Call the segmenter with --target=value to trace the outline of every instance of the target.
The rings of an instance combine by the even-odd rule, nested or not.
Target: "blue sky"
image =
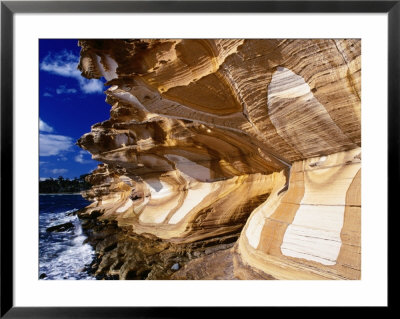
[[[80,76],[80,72],[77,68],[79,58],[80,48],[76,39],[40,39],[39,44],[39,152],[39,175],[41,179],[62,176],[66,178],[73,178],[89,172],[97,167],[98,162],[91,159],[91,154],[75,145],[78,138],[90,131],[91,125],[105,120],[109,118],[110,105],[105,102],[105,82],[103,78],[99,80],[95,79],[88,80]]]

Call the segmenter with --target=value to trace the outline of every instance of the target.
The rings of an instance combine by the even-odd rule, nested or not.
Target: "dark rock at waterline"
[[[119,275],[97,275],[96,278],[96,280],[119,280]]]
[[[66,223],[50,227],[45,230],[48,232],[61,232],[69,230],[73,228],[75,228],[74,227],[73,223],[69,222],[67,223]]]
[[[44,273],[42,273],[39,277],[39,279],[43,279],[47,277],[48,276]]]
[[[103,213],[99,211],[93,211],[89,214],[84,214],[85,211],[83,210],[79,210],[81,211],[77,211],[78,216],[82,219],[85,220],[92,220],[96,219],[101,216],[103,215]]]
[[[78,211],[73,211],[75,212],[70,212],[65,215],[67,216],[73,216],[77,215]]]
[[[239,236],[236,233],[215,238],[202,240],[194,243],[182,245],[171,244],[148,234],[136,235],[129,233],[129,230],[118,226],[117,221],[110,221],[107,225],[102,221],[94,219],[81,220],[84,233],[89,237],[85,242],[92,245],[96,252],[96,256],[89,265],[86,265],[85,271],[99,280],[161,280],[170,279],[173,274],[179,272],[188,261],[205,255],[205,249],[209,255],[212,251],[229,249],[233,246]]]
[[[84,271],[86,271],[88,274],[93,275],[95,274],[102,260],[102,258],[98,255],[100,254],[96,254],[91,263],[85,266]]]

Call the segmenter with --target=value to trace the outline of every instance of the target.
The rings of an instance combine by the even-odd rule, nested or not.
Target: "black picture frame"
[[[397,212],[397,184],[399,180],[399,138],[400,80],[400,0],[396,1],[1,1],[1,187],[1,276],[0,280],[1,290],[1,318],[171,318],[186,317],[194,311],[185,307],[71,307],[14,307],[13,300],[13,208],[13,20],[14,13],[122,13],[130,12],[147,13],[182,13],[201,12],[210,13],[239,12],[254,13],[258,12],[275,13],[388,13],[388,164],[388,218],[390,218],[389,212]],[[206,313],[221,317],[227,315],[224,306],[212,309],[196,309],[194,313],[200,315]],[[234,310],[237,315],[245,314],[249,310],[243,308]],[[303,308],[295,310],[298,316],[298,311],[307,310]],[[387,309],[391,306],[389,297]]]

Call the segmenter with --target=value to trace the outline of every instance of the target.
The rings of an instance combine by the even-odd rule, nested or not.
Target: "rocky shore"
[[[101,279],[361,279],[361,41],[357,39],[287,39],[143,40],[110,40],[80,40],[81,54],[79,68],[86,79],[104,77],[107,81],[106,100],[111,106],[110,119],[92,126],[91,131],[78,139],[78,146],[91,152],[93,159],[103,162],[86,180],[93,186],[82,195],[93,203],[78,213],[97,257],[88,270]]]

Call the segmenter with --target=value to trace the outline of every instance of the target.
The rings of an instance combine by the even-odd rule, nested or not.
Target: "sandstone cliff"
[[[361,40],[218,39],[214,40],[143,39],[139,40],[80,40],[81,56],[79,67],[84,77],[91,78],[103,77],[107,80],[106,101],[111,105],[110,119],[93,125],[91,131],[80,138],[77,144],[92,153],[94,159],[104,162],[88,179],[94,186],[83,195],[94,202],[81,214],[99,255],[94,270],[107,278],[138,279],[359,279],[361,275],[361,202],[360,197],[361,171]]]

